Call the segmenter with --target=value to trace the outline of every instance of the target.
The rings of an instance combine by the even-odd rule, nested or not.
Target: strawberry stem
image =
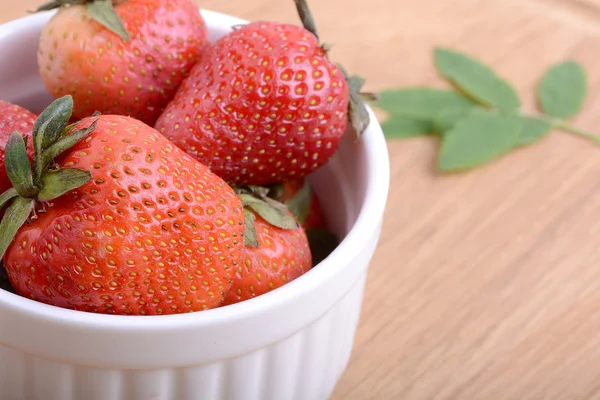
[[[357,139],[361,137],[364,132],[370,124],[370,117],[363,99],[363,95],[359,92],[364,83],[364,79],[358,76],[349,76],[342,66],[339,63],[338,66],[344,74],[349,90],[349,100],[348,113],[349,121],[356,133]],[[305,29],[314,34],[316,38],[320,41],[315,22],[312,14],[309,8],[307,0],[294,0],[299,16]],[[330,46],[322,43],[321,47],[327,55]]]
[[[303,25],[305,29],[314,34],[314,35],[319,41],[319,37],[314,19],[309,7],[307,0],[294,0],[297,10]]]

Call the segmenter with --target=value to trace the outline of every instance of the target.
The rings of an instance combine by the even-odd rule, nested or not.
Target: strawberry
[[[340,242],[336,235],[331,232],[326,222],[319,198],[312,188],[309,181],[305,180],[288,181],[271,189],[269,196],[273,197],[277,201],[284,202],[290,211],[292,212],[303,227],[307,236],[312,256],[313,266],[317,265],[327,257],[336,249]]]
[[[321,207],[320,201],[317,195],[313,190],[307,179],[284,182],[281,189],[282,193],[278,200],[287,204],[287,205],[305,229],[308,230],[316,228],[326,228],[326,222]]]
[[[61,7],[57,13],[43,29],[39,43],[38,60],[40,74],[45,85],[51,94],[58,97],[70,94],[75,100],[74,118],[80,119],[91,115],[96,111],[131,116],[153,126],[165,106],[171,101],[183,79],[197,62],[209,44],[207,27],[197,8],[191,0],[115,0],[111,1],[101,0],[55,0],[39,8],[40,11]]]
[[[346,73],[328,59],[326,49],[321,46],[304,0],[296,0],[306,28],[274,22],[254,22],[233,31],[216,42],[183,82],[173,101],[168,105],[156,124],[157,129],[194,158],[209,166],[215,173],[227,181],[239,185],[267,185],[303,177],[325,164],[336,150],[340,140],[347,130],[349,115],[358,133],[362,132],[368,123],[368,115],[358,96],[358,80],[347,78]]]
[[[203,165],[191,159],[152,128],[130,117],[109,115],[86,118],[72,127],[64,128],[69,115],[58,116],[53,111],[72,100],[66,97],[58,100],[40,117],[43,129],[34,132],[35,155],[32,170],[24,157],[24,145],[20,135],[12,135],[7,145],[7,170],[14,187],[0,196],[1,204],[11,201],[0,227],[0,250],[11,284],[19,295],[64,308],[99,313],[143,315],[170,314],[206,310],[220,305],[231,284],[232,272],[239,264],[243,246],[244,216],[241,202],[232,188]],[[54,164],[49,160],[64,151]]]
[[[256,233],[257,246],[246,246],[242,255],[242,261],[235,273],[232,287],[226,295],[223,305],[228,305],[247,300],[279,288],[296,279],[311,269],[312,265],[311,253],[306,235],[301,226],[294,229],[284,229],[274,226],[252,211],[251,215]]]
[[[4,164],[5,155],[4,150],[7,142],[10,136],[14,131],[18,131],[24,136],[30,138],[34,125],[36,119],[36,115],[29,111],[17,105],[4,101],[0,100],[0,193],[5,191],[12,186],[7,176]],[[30,159],[33,155],[33,147],[30,139],[28,141],[28,152]]]

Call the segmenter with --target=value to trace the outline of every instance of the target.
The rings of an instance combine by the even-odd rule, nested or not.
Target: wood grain
[[[440,176],[434,172],[436,143],[425,138],[389,143],[392,166],[392,185],[382,240],[372,264],[362,318],[351,363],[332,399],[600,399],[600,248],[595,237],[600,233],[600,150],[585,141],[556,132],[541,143],[521,150],[487,167],[462,175]],[[534,104],[533,90],[547,65],[566,58],[578,59],[588,68],[591,87],[585,112],[574,122],[586,129],[600,131],[600,0],[332,0],[312,2],[323,38],[334,45],[332,56],[352,71],[367,77],[369,89],[376,90],[404,85],[442,85],[431,64],[432,47],[438,45],[451,46],[469,52],[492,64],[520,90],[529,110]],[[202,0],[200,6],[250,19],[271,19],[296,22],[292,1],[268,0]],[[9,20],[36,6],[40,1],[0,2],[0,20]]]

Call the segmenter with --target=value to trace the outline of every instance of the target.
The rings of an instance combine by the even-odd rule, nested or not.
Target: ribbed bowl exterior
[[[181,368],[156,370],[131,370],[103,369],[57,362],[40,358],[30,354],[0,345],[0,399],[5,400],[270,400],[324,400],[329,397],[348,363],[361,308],[365,279],[364,275],[353,288],[328,312],[310,325],[288,338],[241,356],[205,365],[198,365]]]

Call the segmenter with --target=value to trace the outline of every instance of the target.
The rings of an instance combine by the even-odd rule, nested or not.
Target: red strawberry
[[[327,225],[318,196],[313,191],[309,181],[305,180],[288,181],[283,184],[275,186],[269,195],[279,202],[284,202],[288,208],[295,216],[304,228],[310,247],[312,256],[313,266],[317,265],[327,257],[336,249],[340,242],[336,235],[332,233]]]
[[[164,108],[174,96],[183,79],[197,62],[208,44],[208,31],[198,9],[191,0],[125,0],[113,1],[115,7],[111,6],[110,1],[92,0],[83,5],[71,5],[61,8],[43,29],[39,45],[38,62],[41,76],[50,93],[57,97],[71,94],[75,100],[74,116],[78,119],[92,115],[96,111],[132,116],[152,126]],[[39,9],[46,10],[60,6],[65,3],[78,4],[80,0],[55,0]]]
[[[14,131],[19,131],[23,136],[28,137],[28,152],[30,159],[33,155],[33,148],[30,136],[34,126],[36,115],[25,109],[19,106],[0,100],[0,193],[4,192],[12,186],[6,173],[4,162],[5,155],[4,150],[7,142],[9,138]]]
[[[255,22],[229,33],[220,39],[194,68],[157,122],[157,129],[193,157],[209,166],[215,173],[229,182],[242,185],[264,185],[301,178],[326,163],[335,151],[348,126],[349,106],[353,116],[357,110],[365,117],[365,109],[360,107],[356,96],[351,95],[345,73],[328,59],[326,52],[320,45],[313,26],[307,23],[312,31],[296,26],[271,22]],[[359,133],[365,128],[364,120],[353,119]],[[306,4],[301,0],[297,0],[304,17],[307,13]]]
[[[313,191],[308,180],[302,179],[303,180],[288,181],[283,184],[283,193],[279,201],[286,203],[301,223],[303,227],[307,230],[315,228],[326,228],[326,224],[318,196]]]
[[[266,293],[283,286],[299,277],[310,270],[312,266],[312,260],[311,253],[306,235],[302,228],[292,229],[282,229],[274,226],[254,213],[256,219],[254,223],[258,247],[246,246],[243,253],[242,262],[237,269],[232,286],[225,298],[224,305],[234,304]]]
[[[42,190],[30,185],[15,185],[20,196],[14,197],[5,214],[15,223],[5,227],[0,237],[15,238],[0,243],[0,255],[10,245],[3,258],[11,283],[18,294],[52,305],[89,312],[142,315],[168,314],[198,311],[219,306],[231,285],[232,271],[239,265],[243,241],[244,220],[241,201],[227,184],[201,164],[189,158],[155,130],[129,117],[108,115],[81,120],[69,134],[61,137],[67,119],[63,118],[57,130],[47,128],[43,139],[34,139],[41,149],[35,155],[47,154],[62,143],[72,144],[85,137],[59,159],[58,165],[44,171],[40,180],[36,178],[35,161],[32,179]],[[19,135],[13,135],[7,147],[7,156],[12,155],[8,170],[28,170],[18,160]],[[19,228],[28,217],[34,206],[38,215]]]

